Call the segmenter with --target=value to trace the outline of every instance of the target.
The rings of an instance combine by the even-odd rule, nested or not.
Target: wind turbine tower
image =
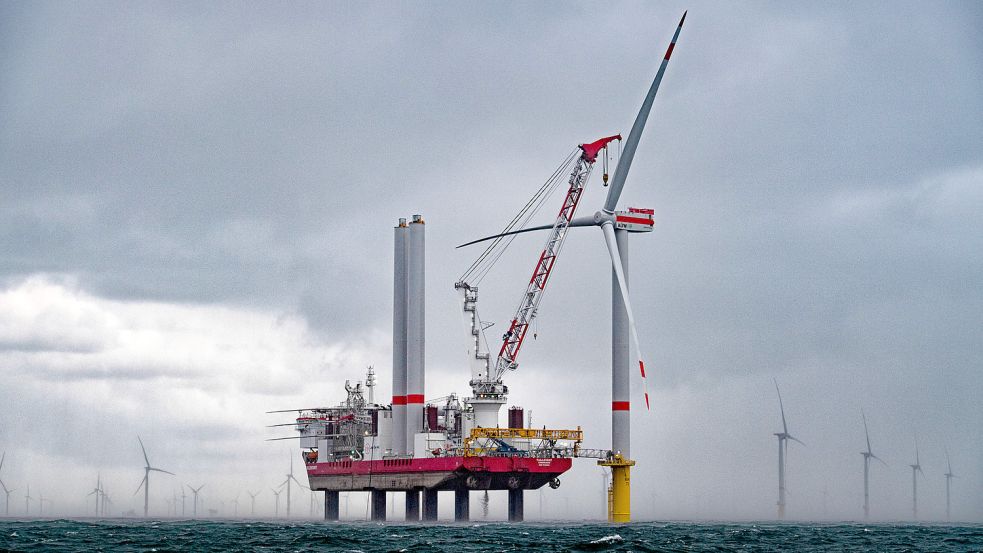
[[[250,496],[251,502],[251,510],[250,515],[253,516],[255,515],[255,499],[257,496],[261,491],[261,490],[254,493],[252,492],[247,490],[247,494]]]
[[[10,496],[16,489],[8,489],[1,479],[0,481],[0,487],[2,487],[5,494],[5,516],[9,516],[9,506]]]
[[[290,457],[290,472],[286,474],[286,478],[284,482],[287,494],[286,499],[286,515],[289,519],[291,508],[291,481],[295,482],[302,488],[307,488],[295,478],[293,471],[293,454]],[[281,490],[283,486],[281,483]]]
[[[200,490],[204,487],[204,483],[196,489],[188,485],[188,487],[191,491],[193,495],[193,517],[196,518],[197,516],[197,509],[198,497]]]
[[[279,490],[271,488],[272,491],[275,497],[275,516],[278,518],[279,514],[280,494],[282,493],[282,484]]]
[[[950,485],[951,479],[957,477],[952,471],[950,462],[949,455],[946,448],[945,452],[947,463],[947,472],[945,473],[946,483],[946,519],[947,521],[951,520],[950,499]]]
[[[144,518],[148,517],[149,507],[149,474],[154,471],[172,475],[175,473],[151,466],[144,446],[142,443],[142,439],[138,436],[138,438],[145,461],[145,475],[134,495],[139,492],[141,487],[142,487],[145,493],[144,502]]]
[[[9,504],[10,494],[16,490],[12,489],[8,489],[4,482],[0,478],[0,486],[3,490],[5,494],[5,516],[9,516]],[[2,467],[5,460],[5,451],[0,458],[0,470],[2,470]]]
[[[96,516],[100,516],[100,500],[103,492],[102,488],[101,479],[101,475],[97,475],[97,485],[87,496],[95,495],[95,512]]]
[[[786,474],[787,450],[788,440],[792,440],[801,444],[806,445],[788,432],[780,390],[776,379],[774,381],[779,400],[783,426],[782,432],[774,434],[778,439],[778,470],[779,478],[778,515],[779,520],[785,520],[786,500],[786,486],[785,482]]]
[[[861,453],[864,458],[864,519],[869,520],[870,509],[869,506],[869,468],[871,459],[876,459],[886,466],[888,465],[881,459],[872,453],[867,425],[865,415],[862,410],[862,416],[864,424],[866,441],[867,445],[867,450]]]
[[[918,521],[918,508],[917,485],[917,474],[921,472],[924,477],[924,473],[920,464],[918,447],[916,438],[915,447],[916,445],[916,459],[915,464],[909,465],[912,469],[913,503],[913,519]]]

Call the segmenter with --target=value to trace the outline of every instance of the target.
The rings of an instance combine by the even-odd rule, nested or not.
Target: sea
[[[204,552],[251,551],[316,552],[447,552],[575,551],[702,552],[748,551],[983,552],[983,525],[818,523],[743,523],[641,522],[624,525],[567,522],[430,524],[293,522],[274,521],[104,520],[24,520],[0,519],[0,551],[73,552],[77,551]]]

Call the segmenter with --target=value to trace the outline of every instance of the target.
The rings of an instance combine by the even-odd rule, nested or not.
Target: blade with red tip
[[[646,406],[646,410],[650,410],[650,404],[647,383],[647,379],[634,317],[629,298],[627,285],[622,265],[622,260],[616,239],[613,224],[607,223],[601,226],[618,282],[626,312],[638,360]]]

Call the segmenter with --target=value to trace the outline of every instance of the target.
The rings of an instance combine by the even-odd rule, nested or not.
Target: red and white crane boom
[[[517,367],[517,358],[530,325],[535,318],[551,274],[571,226],[585,226],[586,222],[573,219],[586,183],[599,153],[607,147],[610,142],[621,139],[621,135],[614,135],[581,145],[568,180],[569,187],[560,210],[553,224],[513,230],[474,242],[536,230],[549,230],[549,235],[536,263],[532,274],[508,329],[504,334],[498,356],[493,366],[489,366],[489,354],[480,352],[480,323],[476,312],[477,290],[462,280],[455,285],[463,294],[465,315],[469,317],[470,332],[473,338],[473,348],[469,356],[472,362],[472,379],[470,383],[476,397],[491,404],[503,402],[508,389],[502,382],[503,373]]]
[[[612,141],[621,139],[621,135],[614,135],[580,146],[581,154],[577,160],[568,180],[569,187],[562,206],[552,227],[509,328],[503,336],[503,341],[491,380],[498,381],[507,370],[516,368],[518,355],[529,327],[536,316],[538,307],[544,293],[556,260],[560,253],[583,192],[584,186],[600,151]]]

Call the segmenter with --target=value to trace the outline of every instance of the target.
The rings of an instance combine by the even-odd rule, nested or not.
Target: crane
[[[503,381],[504,372],[518,368],[517,359],[530,325],[535,318],[555,263],[560,253],[580,201],[586,183],[600,152],[605,149],[604,161],[606,166],[606,149],[613,140],[621,140],[621,135],[612,135],[580,146],[567,182],[569,186],[558,214],[553,224],[512,230],[511,225],[505,231],[493,237],[499,239],[486,250],[485,255],[499,244],[502,237],[534,230],[550,230],[547,240],[536,262],[532,274],[509,326],[503,335],[497,358],[491,367],[490,354],[481,352],[481,334],[484,329],[476,314],[477,289],[462,278],[454,287],[463,292],[464,314],[469,317],[470,329],[474,342],[474,348],[470,356],[472,363],[472,379],[469,383],[474,393],[470,403],[476,407],[476,413],[482,410],[474,403],[488,403],[490,409],[494,404],[494,413],[497,421],[498,406],[503,405],[508,390]],[[605,170],[603,183],[607,186],[607,174]],[[522,217],[522,212],[513,220],[513,224]],[[483,422],[490,423],[492,419],[486,418]],[[477,421],[482,427],[482,416]],[[560,169],[554,175],[562,174]],[[526,207],[530,206],[536,197]]]

